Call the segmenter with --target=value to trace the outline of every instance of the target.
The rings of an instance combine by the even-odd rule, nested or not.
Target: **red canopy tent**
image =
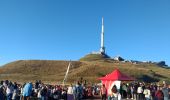
[[[135,79],[126,75],[122,73],[117,69],[115,69],[112,73],[108,74],[104,77],[99,78],[102,82],[102,84],[105,84],[105,88],[106,87],[109,94],[110,94],[111,90],[111,89],[115,84],[119,90],[121,81],[131,81],[135,80]]]
[[[115,69],[112,73],[108,74],[104,77],[98,78],[103,81],[104,81],[108,80],[106,81],[112,80],[113,81],[117,80],[122,81],[131,81],[135,80],[135,79],[126,75],[122,73],[117,69]]]

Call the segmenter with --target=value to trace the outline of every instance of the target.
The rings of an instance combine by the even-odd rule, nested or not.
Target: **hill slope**
[[[105,75],[111,72],[116,68],[117,68],[124,73],[134,77],[140,80],[149,81],[153,81],[170,80],[170,69],[159,67],[153,64],[136,64],[128,63],[116,62],[108,60],[109,61],[72,61],[72,65],[70,69],[67,81],[69,82],[73,82],[77,80],[81,77],[89,82],[100,82],[97,78]],[[22,82],[29,81],[41,80],[47,82],[62,82],[63,79],[69,63],[69,61],[61,61],[41,60],[21,60],[13,62],[7,64],[0,68],[0,80],[3,79],[3,80],[10,79],[8,80],[18,81]]]

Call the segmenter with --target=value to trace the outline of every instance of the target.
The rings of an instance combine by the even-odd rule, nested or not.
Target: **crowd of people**
[[[134,82],[130,83],[122,83],[119,88],[114,85],[111,89],[111,93],[106,93],[108,92],[104,84],[103,85],[101,89],[101,92],[102,100],[117,100],[126,99],[130,100],[128,99],[137,100],[170,100],[170,85],[168,86],[169,85],[165,83],[161,85],[157,84],[150,83],[149,85],[147,82],[147,84],[143,82],[139,83],[140,82]]]
[[[22,84],[19,84],[15,82],[11,82],[11,81],[6,80],[0,82],[0,100],[62,100],[79,100],[83,99],[92,98],[94,94],[99,94],[99,87],[96,85],[92,85],[82,84],[79,82],[73,85],[72,84],[68,86],[66,85],[57,85],[45,84],[40,81],[36,81],[35,83],[30,82]]]
[[[142,82],[121,83],[120,88],[115,85],[111,88],[111,93],[108,93],[108,91],[104,84],[102,85],[89,85],[82,83],[78,81],[76,84],[66,85],[57,85],[45,84],[40,81],[35,81],[34,83],[30,82],[22,84],[18,84],[18,83],[6,80],[0,82],[0,100],[62,100],[76,100],[89,99],[93,99],[94,94],[101,98],[99,99],[106,100],[120,100],[124,99],[141,100],[170,100],[170,84],[169,86],[165,83],[161,85],[157,84],[150,84]]]

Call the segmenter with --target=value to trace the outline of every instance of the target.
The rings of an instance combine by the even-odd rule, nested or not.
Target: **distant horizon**
[[[19,0],[9,1],[11,0],[7,0],[3,1],[0,1],[0,28],[1,26],[0,35],[0,66],[1,66],[10,62],[18,60],[40,59],[47,60],[77,60],[91,52],[100,50],[100,46],[101,20],[104,16],[104,20],[105,30],[104,28],[106,53],[112,57],[119,55],[127,60],[150,61],[157,62],[161,61],[165,61],[167,65],[170,65],[170,58],[169,54],[170,49],[169,45],[170,41],[169,36],[170,38],[170,1],[168,0],[163,1],[159,0],[145,0],[139,1],[133,0],[111,1],[99,1],[95,0],[93,1],[89,0],[81,1],[77,0],[67,1],[56,1],[52,0],[48,1],[44,0],[31,0],[27,1]]]

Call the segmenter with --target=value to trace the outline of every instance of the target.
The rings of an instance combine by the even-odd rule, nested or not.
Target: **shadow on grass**
[[[148,83],[155,82],[157,82],[161,80],[155,77],[152,77],[147,75],[143,75],[138,78],[137,79],[141,80]]]
[[[168,78],[164,76],[159,74],[155,74],[155,77],[164,78]]]

